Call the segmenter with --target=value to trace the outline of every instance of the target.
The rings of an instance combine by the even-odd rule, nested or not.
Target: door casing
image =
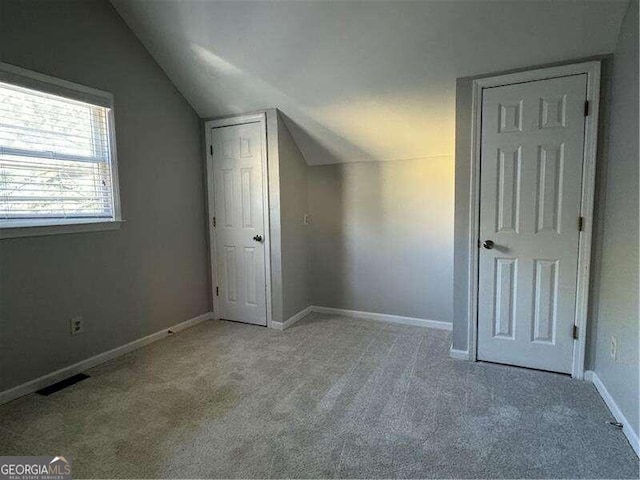
[[[599,108],[601,63],[598,61],[587,62],[555,67],[536,69],[510,74],[478,79],[473,82],[472,105],[470,202],[469,208],[468,281],[468,332],[469,360],[477,361],[478,316],[480,200],[480,181],[481,123],[483,89],[488,88],[580,74],[587,74],[587,100],[589,104],[589,114],[585,118],[585,131],[582,188],[580,207],[580,215],[584,220],[579,239],[576,304],[574,323],[578,329],[578,337],[574,342],[572,369],[572,378],[583,379],[586,343],[589,277],[593,222],[593,212],[595,185],[597,136]]]
[[[213,319],[220,319],[220,310],[216,288],[218,281],[216,262],[216,238],[213,220],[215,209],[215,190],[211,130],[215,128],[253,123],[259,123],[261,129],[262,147],[262,172],[263,178],[262,189],[264,228],[265,288],[267,328],[272,328],[271,274],[270,217],[268,186],[268,159],[266,113],[258,112],[243,115],[213,119],[205,122],[205,126],[207,197],[207,216],[210,252],[209,260],[211,279],[211,289],[213,312]]]

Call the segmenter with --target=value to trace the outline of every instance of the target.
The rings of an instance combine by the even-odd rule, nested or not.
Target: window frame
[[[0,62],[0,82],[6,83],[107,108],[107,128],[109,137],[111,181],[113,193],[113,218],[90,217],[86,218],[58,219],[49,219],[37,218],[18,221],[13,225],[0,226],[0,240],[11,238],[110,230],[119,229],[122,223],[117,157],[115,123],[114,98],[111,93],[96,89],[25,69],[9,64]]]

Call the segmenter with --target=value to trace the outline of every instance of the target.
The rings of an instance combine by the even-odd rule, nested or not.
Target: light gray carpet
[[[523,478],[638,478],[638,461],[621,431],[605,423],[612,418],[591,384],[554,374],[489,364],[456,361],[448,358],[450,335],[446,332],[399,325],[314,314],[283,333],[231,322],[210,321],[89,371],[93,377],[48,397],[31,395],[0,407],[0,455],[61,454],[74,458],[74,477],[247,478],[372,478]]]

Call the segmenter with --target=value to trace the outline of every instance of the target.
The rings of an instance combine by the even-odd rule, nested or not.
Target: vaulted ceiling
[[[628,0],[506,0],[381,2],[339,1],[252,2],[111,0],[114,6],[201,117],[208,118],[277,107],[284,113],[288,126],[308,164],[403,159],[454,155],[455,78],[612,52]]]

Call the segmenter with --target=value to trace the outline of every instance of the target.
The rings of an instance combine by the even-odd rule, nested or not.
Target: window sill
[[[101,220],[92,219],[84,221],[80,220],[68,221],[60,221],[56,223],[50,223],[26,222],[22,224],[11,226],[0,226],[0,240],[5,239],[24,237],[45,236],[52,235],[115,230],[119,229],[123,221],[121,220]]]

